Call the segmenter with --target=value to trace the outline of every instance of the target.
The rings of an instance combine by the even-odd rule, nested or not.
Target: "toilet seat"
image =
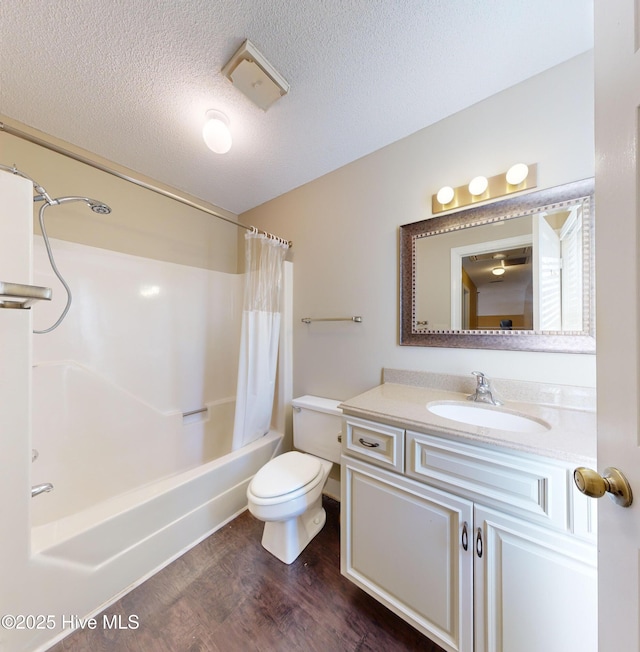
[[[320,482],[324,480],[323,467],[321,461],[313,456],[295,451],[292,451],[279,456],[271,460],[259,470],[250,483],[249,490],[252,500],[257,504],[263,505],[274,504],[292,500],[310,491]]]

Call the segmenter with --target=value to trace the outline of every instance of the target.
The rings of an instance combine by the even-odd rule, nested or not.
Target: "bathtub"
[[[31,562],[39,610],[88,616],[97,613],[247,508],[246,489],[253,475],[282,448],[282,434],[273,431],[239,450],[230,451],[233,417],[233,400],[212,401],[205,413],[183,417],[182,412],[161,413],[75,363],[65,362],[34,367],[32,448],[38,451],[31,473],[32,484],[52,482],[54,490],[31,498]],[[45,632],[32,632],[34,638],[29,649],[44,649],[70,632],[51,632],[45,642]]]
[[[37,365],[33,367],[32,484],[53,483],[54,491],[36,496],[31,501],[31,548],[33,553],[89,567],[100,566],[130,547],[224,495],[238,493],[238,499],[230,502],[234,508],[225,518],[235,515],[246,503],[242,487],[277,451],[282,437],[277,433],[270,433],[253,444],[232,453],[231,448],[235,401],[231,398],[207,402],[190,410],[161,412],[89,369],[71,360]],[[212,521],[209,532],[218,524]]]
[[[270,432],[257,441],[200,466],[102,501],[66,516],[31,528],[31,553],[41,559],[61,563],[91,571],[116,562],[120,556],[130,553],[136,547],[147,548],[157,554],[160,541],[173,531],[172,539],[177,533],[182,545],[170,551],[157,561],[159,566],[187,549],[242,512],[247,507],[246,490],[249,482],[255,473],[280,450],[282,435],[276,432]],[[32,499],[46,502],[44,495]]]

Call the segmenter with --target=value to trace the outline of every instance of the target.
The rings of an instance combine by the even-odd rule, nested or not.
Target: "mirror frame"
[[[594,226],[595,222],[594,199],[594,180],[590,178],[560,186],[533,192],[404,225],[400,226],[400,345],[409,346],[492,349],[527,351],[576,353],[595,353],[595,339]],[[534,214],[547,210],[559,209],[580,200],[584,201],[583,224],[583,265],[584,273],[583,296],[583,331],[577,332],[518,330],[462,330],[460,331],[415,329],[415,246],[418,239],[467,228],[503,221]]]

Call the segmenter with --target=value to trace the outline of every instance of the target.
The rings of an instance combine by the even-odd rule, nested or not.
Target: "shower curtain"
[[[233,443],[233,451],[265,435],[270,430],[275,385],[281,315],[281,297],[283,266],[288,244],[276,237],[252,231],[245,235],[245,254],[246,272],[243,307]]]

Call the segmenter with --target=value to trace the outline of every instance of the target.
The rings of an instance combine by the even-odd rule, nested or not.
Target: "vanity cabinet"
[[[469,648],[479,652],[598,652],[596,546],[567,534],[534,525],[477,504],[474,508],[474,587],[475,647]]]
[[[473,589],[472,585],[473,565],[473,503],[358,460],[342,457],[341,572],[389,608],[448,650],[473,650]]]
[[[343,435],[341,572],[449,652],[561,652],[597,650],[596,551],[586,499],[572,491],[571,464],[407,430],[397,440],[403,442],[404,472],[382,467],[373,455],[367,456],[367,447],[354,455]],[[374,430],[388,426],[349,417],[345,418],[345,435],[354,424]]]

